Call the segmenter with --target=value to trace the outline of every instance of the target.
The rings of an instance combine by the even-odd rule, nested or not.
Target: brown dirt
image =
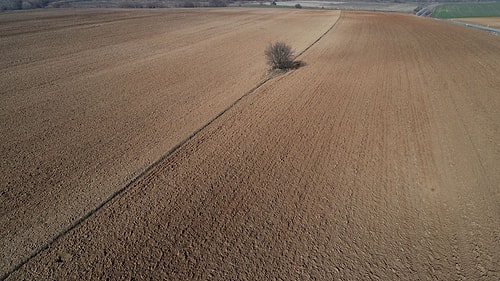
[[[500,98],[497,93],[500,85],[500,38],[483,32],[428,19],[405,15],[344,12],[336,27],[301,57],[306,66],[269,81],[204,129],[172,155],[158,164],[123,193],[12,274],[11,279],[103,279],[208,280],[356,280],[361,279],[402,280],[498,280],[500,276],[500,195],[498,189],[500,178]]]
[[[481,17],[479,18],[457,18],[453,20],[469,23],[490,27],[500,29],[500,17]]]
[[[0,156],[0,206],[0,277],[118,190],[174,146],[256,85],[266,74],[264,50],[268,43],[278,39],[287,41],[300,51],[308,46],[329,28],[339,13],[332,12],[313,15],[308,11],[237,10],[49,10],[20,13],[5,13],[0,18],[0,49],[3,57],[0,63]]]

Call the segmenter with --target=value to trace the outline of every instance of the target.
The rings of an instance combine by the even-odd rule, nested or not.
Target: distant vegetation
[[[52,1],[48,0],[0,0],[0,11],[3,10],[16,10],[25,9],[44,8],[48,6],[48,4]]]
[[[184,8],[207,7],[225,7],[234,2],[231,0],[0,0],[0,11],[7,10],[16,10],[42,8],[65,8],[69,7],[84,8],[173,8],[180,7]]]
[[[282,5],[276,2],[287,2],[291,0],[0,0],[0,11],[42,8],[65,8],[69,7],[82,8],[174,8],[178,7],[185,8],[210,7],[243,6],[256,6],[263,7],[267,6],[280,7],[291,7],[300,8],[305,7],[304,3],[293,5]],[[483,2],[488,0],[465,0],[464,2],[475,2],[470,4],[447,4],[439,5],[431,16],[444,18],[455,17],[494,16],[500,16],[500,2]],[[372,10],[377,6],[389,5],[392,3],[411,3],[419,6],[417,10],[436,2],[432,0],[358,0],[342,2],[336,2],[333,0],[324,0],[324,3],[329,5],[322,7],[325,8],[344,9],[345,6],[349,9],[362,9]],[[438,2],[445,3],[456,2],[456,0],[441,0]],[[333,7],[334,3],[343,3]]]
[[[432,13],[431,16],[437,18],[454,18],[477,17],[495,17],[500,16],[500,2],[496,2],[492,3],[461,3],[445,4],[437,6]]]

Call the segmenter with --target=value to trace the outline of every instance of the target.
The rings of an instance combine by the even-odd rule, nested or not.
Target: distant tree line
[[[187,0],[186,2],[180,2],[175,6],[180,7],[188,8],[205,7],[227,7],[229,3],[232,3],[232,1],[220,0],[199,1],[191,1]]]
[[[258,1],[263,2],[276,3],[275,0],[103,0],[99,1],[81,0],[0,0],[0,11],[7,10],[12,10],[31,9],[51,7],[51,8],[66,7],[111,7],[134,8],[164,8],[181,7],[185,8],[208,7],[225,7],[231,4],[236,4],[246,2],[254,2]],[[415,3],[415,0],[363,0],[366,2],[384,2],[407,3]],[[439,0],[439,2],[487,2],[492,0]],[[435,0],[418,0],[417,3],[422,3],[435,2]],[[278,2],[284,2],[290,0],[278,0]]]
[[[78,7],[110,7],[133,8],[164,8],[183,7],[187,8],[204,7],[224,7],[228,6],[228,3],[233,3],[233,0],[106,0],[94,2],[87,0],[7,0],[0,0],[0,11],[9,10],[16,10],[41,8]]]
[[[48,6],[51,1],[52,0],[0,0],[0,11],[3,10],[16,10],[27,9],[44,8]]]

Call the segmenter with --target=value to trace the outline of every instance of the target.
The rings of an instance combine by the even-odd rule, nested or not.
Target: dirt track
[[[478,18],[458,18],[453,20],[456,20],[462,22],[470,23],[500,29],[500,17],[482,17]]]
[[[500,276],[500,197],[498,186],[500,179],[500,99],[497,92],[500,86],[500,37],[428,19],[390,14],[344,13],[336,27],[301,57],[306,66],[270,81],[240,102],[123,193],[11,275],[11,279],[119,279],[134,279],[297,280],[371,279],[394,280],[498,280]],[[254,81],[243,79],[249,88],[261,78],[256,65]],[[232,92],[224,90],[233,83],[228,81],[221,96],[206,99],[216,101]],[[2,220],[26,216],[2,213]],[[197,117],[197,108],[181,107]],[[119,158],[117,163],[129,165],[127,158]],[[138,157],[139,150],[125,154]],[[330,15],[330,25],[336,19]]]

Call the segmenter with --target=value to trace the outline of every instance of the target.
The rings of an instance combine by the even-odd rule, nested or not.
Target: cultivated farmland
[[[500,96],[500,38],[491,34],[424,18],[396,14],[295,10],[223,9],[151,11],[75,10],[6,14],[0,17],[1,46],[1,190],[0,245],[2,275],[13,280],[65,279],[246,280],[380,279],[499,280],[500,195],[498,185],[500,181]],[[286,41],[295,48],[305,66],[268,80],[263,52],[269,41]]]

